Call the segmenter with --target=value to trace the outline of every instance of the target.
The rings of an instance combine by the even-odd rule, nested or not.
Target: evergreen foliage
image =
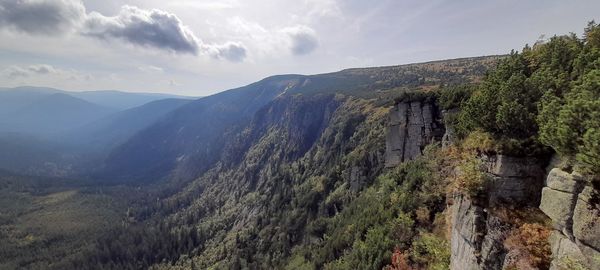
[[[526,46],[521,53],[512,52],[509,57],[501,60],[497,68],[490,72],[463,106],[456,125],[457,131],[463,136],[476,129],[491,133],[498,142],[497,151],[510,154],[535,155],[544,151],[543,146],[549,146],[567,158],[576,159],[576,164],[583,172],[594,175],[600,174],[600,156],[598,152],[600,125],[600,27],[593,21],[586,27],[584,36],[581,40],[576,35],[556,36],[547,41],[539,41],[532,47]]]

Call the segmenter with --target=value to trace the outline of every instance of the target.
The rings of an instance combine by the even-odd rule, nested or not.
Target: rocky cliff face
[[[597,189],[589,185],[583,176],[575,172],[569,173],[550,165],[547,172],[541,169],[545,161],[533,158],[519,158],[503,156],[482,157],[487,172],[491,178],[482,198],[469,198],[459,195],[453,198],[451,209],[452,220],[451,239],[451,269],[506,269],[514,259],[513,251],[506,249],[503,244],[512,227],[511,221],[503,219],[496,213],[495,209],[504,208],[510,211],[537,207],[551,219],[555,230],[549,239],[552,249],[552,261],[549,269],[600,269],[600,224],[599,195]]]
[[[555,230],[550,240],[553,259],[550,269],[571,269],[575,267],[580,267],[592,269],[600,269],[600,220],[599,195],[597,190],[587,184],[586,179],[576,172],[569,173],[557,168],[552,168],[547,176],[542,193],[540,208],[551,219]]]
[[[600,269],[600,196],[597,188],[591,187],[581,175],[560,170],[552,162],[545,171],[547,160],[530,157],[526,158],[501,155],[481,156],[484,169],[489,178],[482,196],[475,198],[457,195],[450,199],[451,225],[451,269],[505,269],[515,262],[518,255],[515,251],[505,249],[504,242],[515,227],[515,223],[501,214],[497,209],[505,209],[510,212],[515,212],[538,208],[552,220],[555,230],[549,240],[552,248],[552,260],[550,269]],[[442,140],[444,145],[452,144],[453,138],[451,130],[445,130],[441,122],[441,114],[434,103],[423,101],[398,102],[389,112],[386,127],[386,140],[385,167],[392,167],[421,155],[423,148],[433,141]],[[360,178],[360,174],[356,173],[353,178]]]
[[[404,161],[411,160],[420,155],[423,148],[434,140],[440,140],[444,133],[444,130],[438,110],[434,103],[419,101],[414,101],[410,102],[401,102],[395,105],[390,111],[388,116],[389,120],[386,129],[386,167],[393,167]]]
[[[451,238],[451,269],[503,269],[511,258],[503,244],[512,226],[509,221],[502,218],[492,210],[498,207],[518,208],[535,207],[539,202],[539,196],[543,181],[544,172],[540,160],[533,158],[518,158],[499,155],[482,158],[490,181],[486,187],[485,196],[480,198],[470,198],[460,195],[455,196],[451,208],[452,221]]]
[[[383,168],[385,108],[375,107],[371,102],[348,97],[330,95],[298,96],[280,96],[256,112],[252,119],[235,134],[224,134],[227,142],[216,166],[190,184],[185,190],[169,199],[178,206],[179,210],[169,217],[168,222],[180,228],[190,226],[206,228],[206,237],[217,240],[208,242],[203,248],[203,252],[195,258],[199,268],[205,269],[221,261],[233,260],[233,257],[244,258],[249,264],[248,269],[282,269],[265,265],[285,263],[283,255],[273,262],[257,254],[290,254],[294,246],[319,240],[310,233],[308,224],[314,220],[338,213],[344,205],[343,198],[325,195],[327,190],[341,190],[342,195],[357,192],[373,181]],[[213,255],[227,247],[228,251],[234,249],[232,240],[236,238],[250,249],[261,251],[254,254],[244,253],[246,249],[229,253],[221,257]],[[223,264],[219,269],[237,269]],[[247,234],[248,238],[237,237],[238,234]]]

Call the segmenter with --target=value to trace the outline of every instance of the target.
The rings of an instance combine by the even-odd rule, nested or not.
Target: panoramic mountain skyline
[[[307,269],[341,270],[600,269],[600,34],[599,1],[551,1],[283,0],[0,0],[0,269],[85,270]]]
[[[0,75],[3,88],[26,85],[45,86],[75,91],[113,89],[135,92],[159,92],[195,96],[204,96],[246,84],[274,74],[315,74],[355,67],[392,65],[473,56],[503,54],[512,49],[518,49],[525,43],[533,43],[545,33],[547,38],[555,34],[581,33],[581,26],[592,19],[600,3],[595,1],[581,1],[576,5],[561,1],[529,1],[525,3],[516,1],[455,3],[447,1],[381,1],[375,4],[359,1],[315,0],[293,1],[151,1],[43,0],[39,1],[24,1],[17,6],[13,1],[0,2]]]

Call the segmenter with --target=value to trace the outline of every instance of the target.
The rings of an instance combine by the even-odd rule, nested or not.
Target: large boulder
[[[556,190],[546,187],[542,188],[542,195],[539,208],[552,220],[555,227],[557,229],[570,234],[573,212],[577,200],[575,194]]]
[[[553,168],[549,172],[542,193],[540,208],[553,222],[556,229],[560,231],[554,233],[550,239],[553,257],[550,269],[600,269],[600,195],[597,190],[590,186],[586,186],[584,177],[576,172],[568,173],[557,168]]]
[[[600,252],[600,211],[599,206],[600,194],[591,187],[588,186],[579,194],[573,216],[573,233],[577,240],[594,249]]]
[[[546,187],[543,188],[542,192],[542,196],[539,208],[549,217],[552,219],[555,228],[562,231],[568,237],[573,238],[572,230],[574,210],[578,199],[578,195],[584,187],[584,182],[581,176],[576,173],[569,173],[557,168],[551,169],[546,178],[545,183]]]
[[[562,170],[558,168],[553,168],[548,175],[546,179],[546,185],[547,187],[555,190],[577,194],[583,189],[584,185],[579,175],[575,173],[571,174]]]
[[[552,257],[553,259],[550,266],[550,270],[560,270],[571,269],[577,266],[583,267],[587,264],[586,258],[577,245],[558,231],[554,231],[551,235],[549,239],[550,244],[552,249]]]

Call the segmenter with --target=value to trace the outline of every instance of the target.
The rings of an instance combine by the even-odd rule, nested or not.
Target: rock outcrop
[[[457,108],[453,108],[455,109],[444,110],[443,109],[441,113],[444,119],[443,121],[444,123],[445,131],[441,139],[442,147],[447,147],[451,145],[457,141],[458,140],[456,132],[453,127],[451,123],[448,122],[449,118],[455,118],[457,117],[459,113],[459,109]]]
[[[482,158],[485,168],[490,180],[487,185],[483,197],[471,199],[461,195],[454,196],[451,208],[452,218],[451,241],[451,269],[469,270],[474,269],[503,269],[506,265],[505,261],[509,260],[508,252],[504,247],[503,243],[511,229],[512,225],[495,214],[491,210],[496,207],[508,207],[512,208],[527,207],[536,207],[540,199],[540,191],[543,185],[544,172],[542,168],[543,162],[535,158],[518,158],[499,155]]]
[[[600,269],[600,224],[599,195],[597,190],[590,186],[584,177],[575,172],[569,173],[554,167],[549,173],[542,194],[540,209],[552,220],[555,231],[550,239],[553,259],[550,269],[571,269],[575,267],[594,269]]]
[[[455,198],[453,206],[451,210],[452,218],[451,247],[451,269],[478,269],[480,258],[481,248],[483,241],[484,232],[486,231],[485,227],[486,215],[484,208],[476,205],[469,199],[463,196],[459,196]]]
[[[546,177],[542,167],[543,161],[532,158],[518,158],[503,156],[482,157],[485,168],[490,178],[483,197],[471,199],[461,195],[455,196],[451,208],[452,220],[451,243],[451,269],[507,269],[512,259],[511,251],[505,249],[503,243],[511,229],[511,223],[501,219],[494,213],[493,209],[505,207],[512,209],[523,207],[535,207],[539,205],[539,209],[551,219],[555,230],[549,240],[552,251],[552,260],[549,269],[600,269],[600,194],[581,174],[566,172],[558,168],[551,168]]]
[[[444,134],[444,130],[438,110],[434,103],[419,101],[413,101],[411,102],[401,102],[395,105],[390,111],[388,125],[386,129],[386,167],[393,167],[404,161],[411,160],[420,155],[425,146],[435,140],[439,141]]]
[[[519,255],[505,248],[504,241],[514,227],[510,220],[504,219],[495,214],[495,209],[509,209],[509,211],[537,207],[552,220],[554,231],[549,240],[552,251],[552,259],[550,269],[600,269],[600,195],[598,189],[591,186],[589,181],[576,172],[570,173],[557,168],[556,159],[546,172],[543,168],[548,161],[535,158],[512,157],[503,155],[481,156],[485,171],[489,177],[482,197],[470,198],[459,194],[451,198],[452,205],[450,209],[452,216],[451,239],[451,269],[469,270],[474,269],[507,269]],[[442,141],[443,145],[450,144],[454,137],[451,130],[445,130],[436,106],[431,103],[419,101],[397,103],[389,113],[389,120],[386,129],[386,144],[385,163],[386,167],[393,167],[404,161],[411,160],[421,155],[423,148],[433,141]],[[363,177],[359,170],[352,170],[350,178],[359,183]]]

